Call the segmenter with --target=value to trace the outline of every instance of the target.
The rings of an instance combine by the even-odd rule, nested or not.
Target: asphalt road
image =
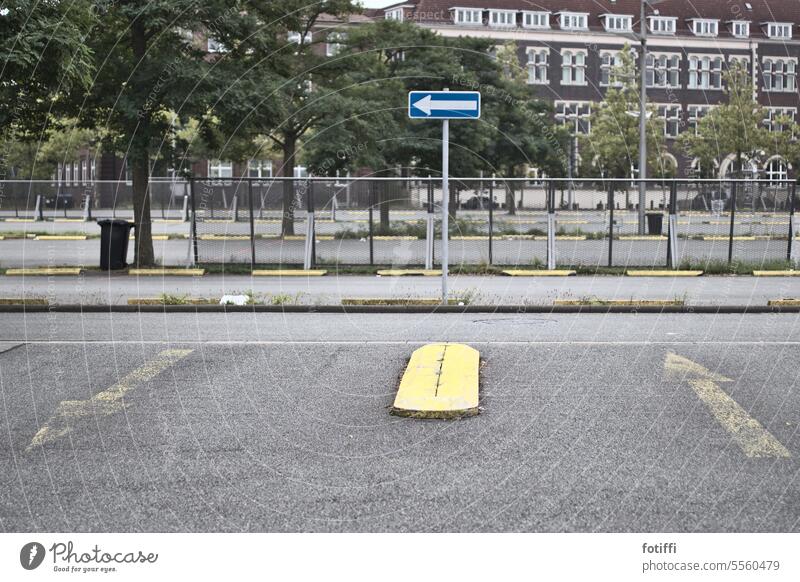
[[[110,314],[0,314],[0,530],[11,531],[800,531],[800,451],[798,373],[800,322],[797,315],[540,315]],[[425,421],[392,417],[387,413],[407,358],[419,344],[443,340],[469,343],[482,353],[481,416],[461,421]],[[759,442],[772,439],[786,455],[748,456],[747,440],[755,426],[763,428]],[[731,417],[714,413],[730,397],[750,421],[740,435],[730,431]],[[719,387],[713,399],[695,387],[702,378]]]

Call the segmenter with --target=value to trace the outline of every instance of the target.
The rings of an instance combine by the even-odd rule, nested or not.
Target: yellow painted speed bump
[[[443,271],[434,269],[430,270],[422,269],[390,269],[386,270],[378,270],[376,275],[385,276],[441,276],[442,272]]]
[[[206,270],[197,268],[189,269],[184,268],[142,269],[137,269],[129,269],[128,274],[132,276],[203,276]]]
[[[753,271],[753,275],[759,277],[791,277],[800,276],[800,271],[790,270],[784,270],[780,271]]]
[[[800,299],[792,299],[786,298],[788,299],[768,300],[768,306],[786,306],[784,307],[793,306],[800,306]]]
[[[477,415],[479,411],[479,374],[480,356],[478,351],[468,345],[440,343],[426,345],[414,351],[402,378],[391,412],[396,415],[420,418],[446,419]]]
[[[633,277],[695,277],[704,275],[702,270],[626,270],[626,275]]]
[[[576,271],[572,270],[552,270],[538,269],[532,270],[513,269],[502,271],[503,274],[511,276],[522,277],[535,277],[533,276],[546,277],[572,276],[576,275]]]
[[[78,267],[79,268],[66,267],[68,268],[15,268],[6,270],[5,274],[11,276],[75,276],[80,275],[82,269]]]
[[[317,276],[323,276],[327,274],[327,270],[306,270],[302,269],[290,270],[284,270],[276,269],[272,270],[266,269],[268,270],[252,270],[252,276],[265,276],[288,277],[295,277],[306,276],[310,277]]]
[[[87,240],[87,235],[37,235],[34,240],[53,241],[72,241]]]

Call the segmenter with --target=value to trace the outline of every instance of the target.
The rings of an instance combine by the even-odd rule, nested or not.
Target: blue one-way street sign
[[[479,92],[473,91],[410,91],[408,103],[409,107],[408,114],[410,118],[435,119],[476,119],[480,117],[481,96]]]

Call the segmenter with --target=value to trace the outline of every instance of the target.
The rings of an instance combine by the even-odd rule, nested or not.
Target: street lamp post
[[[647,125],[646,102],[647,44],[646,7],[648,0],[641,0],[640,27],[641,54],[640,59],[640,92],[639,115],[639,136],[640,140],[639,149],[639,194],[638,217],[638,235],[645,235],[646,178],[647,150],[646,129]]]

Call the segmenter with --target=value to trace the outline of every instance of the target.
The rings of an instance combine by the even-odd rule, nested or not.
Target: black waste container
[[[646,213],[648,228],[648,233],[651,235],[662,235],[663,219],[663,213]]]
[[[123,269],[127,266],[126,262],[130,232],[134,225],[133,223],[123,220],[104,219],[97,222],[101,229],[101,244],[100,267],[103,270],[114,270]]]

